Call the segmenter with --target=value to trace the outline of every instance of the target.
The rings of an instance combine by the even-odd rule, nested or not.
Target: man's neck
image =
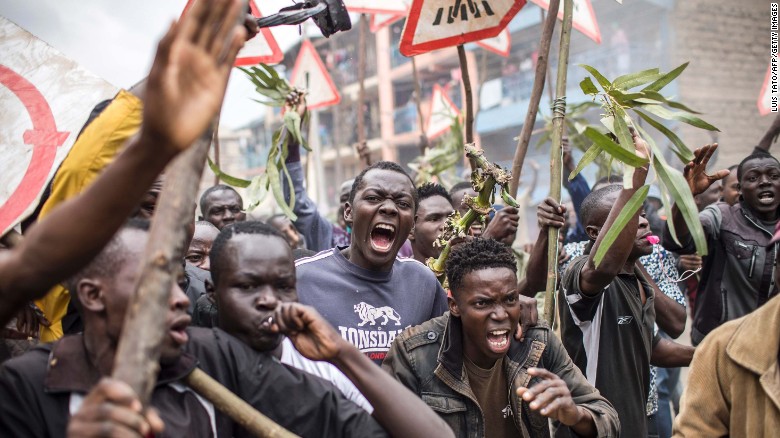
[[[620,274],[632,274],[634,273],[635,265],[639,257],[635,257],[629,256],[629,257],[620,272]]]
[[[116,346],[113,342],[109,340],[105,333],[100,334],[93,330],[85,329],[83,337],[88,357],[93,366],[97,369],[101,376],[107,376],[111,375],[114,366],[114,362],[116,351]]]
[[[341,251],[342,255],[353,264],[359,267],[370,271],[385,272],[389,272],[392,268],[393,264],[392,262],[386,267],[379,267],[371,265],[364,259],[361,255],[357,254],[357,250],[355,249],[353,243],[350,246],[342,250]],[[397,254],[393,257],[394,261]]]

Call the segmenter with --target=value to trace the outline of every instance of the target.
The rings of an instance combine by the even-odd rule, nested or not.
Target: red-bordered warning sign
[[[574,9],[572,17],[572,26],[580,32],[587,36],[594,41],[599,44],[601,43],[601,34],[591,2],[591,0],[573,0]],[[549,10],[549,0],[530,0],[534,3],[546,10]],[[563,19],[563,1],[559,8],[558,17],[559,21]]]
[[[504,57],[508,57],[511,49],[511,35],[507,27],[498,34],[498,36],[476,42],[477,45],[485,49]]]
[[[0,130],[0,227],[1,236],[34,211],[43,190],[74,143],[76,134],[84,123],[95,104],[114,95],[119,90],[107,82],[91,74],[41,40],[0,16],[0,53],[9,54],[0,61]]]
[[[526,4],[526,0],[413,0],[400,42],[400,52],[406,56],[414,56],[430,51],[495,37],[503,30],[522,7]]]
[[[780,93],[778,93],[778,83],[780,83],[777,69],[774,73],[774,81],[772,81],[773,75],[772,69],[770,64],[765,77],[765,80],[762,87],[757,104],[760,115],[766,115],[772,112],[778,113],[778,98],[780,98]]]
[[[405,15],[408,9],[408,3],[404,0],[343,0],[344,5],[349,12],[372,14],[386,14],[397,15],[395,14]]]
[[[255,65],[260,63],[271,64],[275,64],[283,61],[284,55],[270,29],[268,28],[262,28],[257,36],[246,42],[239,52],[234,65],[239,66]],[[252,15],[259,18],[264,16],[253,0],[248,1]],[[183,11],[187,11],[195,0],[189,0]]]
[[[325,107],[340,103],[340,95],[321,58],[312,44],[309,40],[304,40],[301,45],[299,53],[294,66],[290,81],[293,86],[309,90],[306,97],[308,109],[313,109]]]
[[[434,139],[447,132],[452,127],[452,118],[456,116],[460,116],[460,111],[448,96],[444,89],[437,84],[434,84],[431,99],[430,110],[427,118],[426,127],[426,136],[430,139]]]

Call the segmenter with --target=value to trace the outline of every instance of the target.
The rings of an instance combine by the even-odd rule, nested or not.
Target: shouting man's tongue
[[[376,224],[372,230],[370,236],[371,245],[376,251],[383,252],[389,252],[394,242],[396,232],[395,226],[387,224]]]

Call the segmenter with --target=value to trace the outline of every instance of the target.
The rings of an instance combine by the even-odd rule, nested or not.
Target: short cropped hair
[[[275,237],[279,238],[285,245],[289,245],[285,237],[274,227],[265,223],[257,221],[244,221],[230,224],[222,229],[214,240],[209,254],[210,264],[210,272],[214,285],[219,284],[219,279],[226,267],[224,254],[227,246],[230,241],[234,236],[239,234],[260,235]]]
[[[366,168],[354,179],[349,195],[348,202],[353,205],[357,191],[362,188],[364,176],[371,170],[390,170],[402,174],[411,182],[413,189],[411,195],[413,196],[415,205],[415,211],[419,202],[418,200],[417,193],[414,182],[407,172],[401,166],[396,163],[388,161],[380,161]]]
[[[127,249],[122,240],[122,234],[129,230],[134,230],[148,232],[150,225],[149,219],[133,218],[127,221],[117,232],[96,257],[83,269],[66,281],[66,285],[71,293],[71,297],[78,303],[78,295],[76,291],[79,282],[87,278],[104,278],[113,277],[121,268],[127,257]]]
[[[471,272],[491,268],[507,268],[516,274],[517,270],[515,257],[510,247],[493,239],[476,238],[468,242],[456,246],[447,259],[445,270],[453,295],[459,293],[462,289],[465,276]]]
[[[205,216],[207,212],[207,200],[208,196],[215,192],[224,191],[231,191],[236,194],[243,204],[243,200],[240,195],[233,187],[223,184],[218,184],[209,188],[204,191],[200,198],[199,205],[202,214]]]
[[[471,182],[469,181],[461,181],[452,186],[450,190],[449,191],[450,196],[452,197],[457,192],[462,190],[467,189],[473,190],[473,186]]]
[[[452,205],[452,198],[445,188],[441,185],[437,183],[431,182],[426,182],[417,188],[418,203],[430,197],[436,196],[440,196],[444,198]]]
[[[580,217],[584,226],[593,225],[603,225],[603,223],[594,223],[595,219],[596,213],[602,205],[606,197],[611,194],[622,190],[622,185],[611,184],[592,192],[584,199],[580,212]]]
[[[737,179],[741,184],[743,173],[744,173],[743,169],[746,163],[753,160],[760,159],[769,159],[774,160],[780,167],[780,161],[772,155],[764,151],[755,151],[740,162],[737,168]]]

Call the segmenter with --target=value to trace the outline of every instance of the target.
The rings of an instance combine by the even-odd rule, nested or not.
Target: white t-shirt
[[[335,386],[349,399],[365,410],[370,414],[373,412],[373,408],[358,389],[354,385],[338,368],[327,362],[310,360],[300,354],[294,346],[289,338],[285,337],[282,344],[282,349],[281,362],[290,366],[321,378],[330,382]]]

